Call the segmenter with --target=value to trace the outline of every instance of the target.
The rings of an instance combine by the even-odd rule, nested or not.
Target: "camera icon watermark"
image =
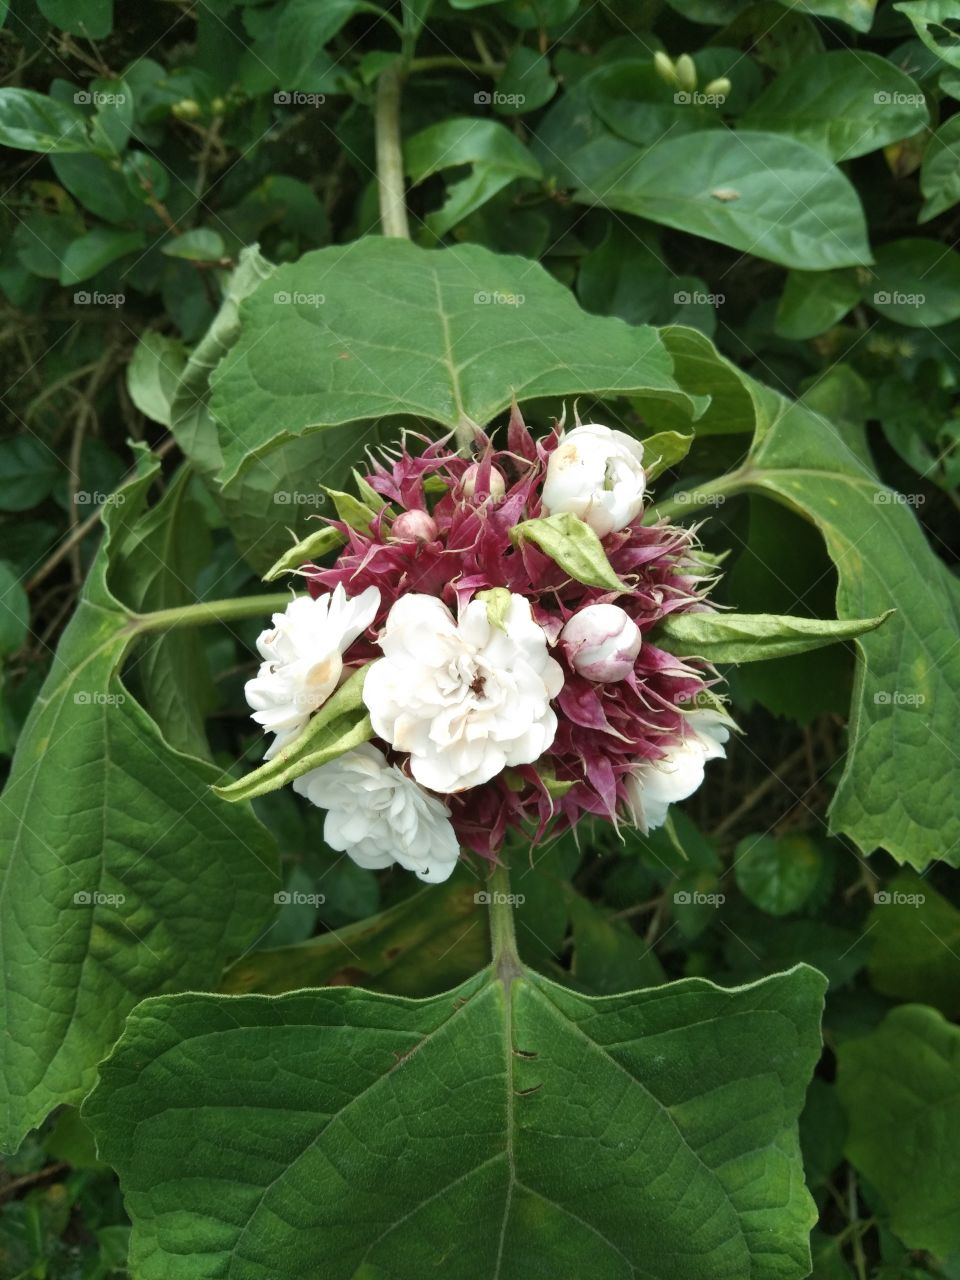
[[[904,905],[916,907],[925,904],[926,896],[921,893],[905,893],[895,890],[883,890],[875,893],[873,899],[875,905]]]
[[[78,90],[73,95],[73,102],[77,105],[91,105],[99,109],[105,106],[123,106],[127,101],[127,95],[122,92],[111,93],[92,90]]]
[[[324,905],[326,899],[324,894],[306,893],[298,891],[278,891],[273,896],[274,904],[281,906],[290,906],[288,905],[318,907]]]
[[[878,690],[874,695],[873,700],[875,705],[905,707],[918,707],[924,705],[927,697],[921,693],[909,693],[898,690]]]
[[[909,293],[898,291],[881,291],[873,293],[873,301],[875,305],[888,305],[915,307],[919,307],[925,304],[926,299],[924,293]]]
[[[83,906],[100,906],[115,907],[123,905],[127,896],[121,893],[109,894],[95,890],[93,891],[77,891],[73,896],[73,904]]]
[[[100,491],[94,491],[78,490],[73,496],[73,501],[75,505],[107,506],[105,505],[120,506],[126,502],[126,496],[122,492],[116,493],[104,493]]]
[[[681,291],[674,292],[673,299],[674,305],[723,306],[726,300],[725,295],[721,293],[709,293],[701,291]]]
[[[673,901],[675,905],[704,905],[717,908],[723,905],[727,897],[721,893],[704,893],[699,891],[678,890],[673,895]]]
[[[320,507],[326,503],[326,494],[314,491],[276,491],[273,497],[274,504],[279,505]]]
[[[92,292],[84,290],[74,292],[72,300],[74,305],[83,306],[106,306],[116,308],[122,307],[126,300],[125,293],[108,293],[97,291]]]
[[[725,103],[727,95],[721,92],[693,91],[679,90],[673,94],[674,105],[686,105],[718,107]]]
[[[874,105],[896,105],[923,106],[927,103],[924,93],[907,93],[899,92],[879,91],[874,93],[873,98]]]
[[[473,96],[474,104],[478,106],[489,106],[522,107],[526,101],[526,96],[521,94],[507,94],[497,91],[478,91]]]
[[[273,296],[273,302],[277,305],[287,305],[310,306],[318,307],[324,305],[326,301],[325,295],[320,293],[310,293],[298,291],[276,291]]]
[[[475,293],[473,300],[475,305],[496,305],[517,307],[525,304],[525,295],[517,293],[509,293],[497,290],[489,291],[480,290]]]
[[[73,701],[75,705],[107,706],[119,706],[124,704],[126,700],[126,695],[119,693],[110,693],[99,690],[76,690],[73,695]]]
[[[501,892],[481,890],[474,893],[474,902],[478,905],[500,905],[521,906],[525,901],[525,894],[505,894]]]
[[[889,489],[878,489],[873,496],[874,505],[902,505],[918,507],[924,504],[926,499],[924,494],[905,494]]]
[[[307,106],[316,108],[326,103],[326,96],[321,93],[307,93],[299,91],[276,91],[273,95],[273,101],[275,105],[286,106]]]

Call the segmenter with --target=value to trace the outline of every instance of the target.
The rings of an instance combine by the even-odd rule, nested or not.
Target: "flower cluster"
[[[246,690],[256,720],[275,735],[266,755],[286,752],[314,712],[350,673],[364,667],[363,697],[375,739],[295,779],[294,789],[327,810],[325,839],[367,868],[399,863],[427,881],[450,875],[462,846],[494,859],[509,829],[525,828],[534,841],[591,813],[649,830],[664,823],[669,803],[688,797],[702,783],[706,761],[722,755],[731,724],[715,694],[716,673],[703,658],[678,658],[657,646],[657,628],[670,613],[705,609],[710,582],[691,530],[642,520],[646,487],[643,446],[625,433],[591,423],[535,441],[514,408],[503,450],[482,436],[479,460],[471,461],[436,443],[373,466],[363,483],[371,519],[330,521],[346,543],[332,567],[303,566],[310,595],[296,599],[257,643],[264,663]],[[604,560],[606,586],[589,585],[552,543],[524,531],[555,524],[548,516],[571,521]]]

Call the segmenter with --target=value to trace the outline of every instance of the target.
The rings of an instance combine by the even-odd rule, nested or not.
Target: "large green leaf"
[[[124,579],[113,560],[135,529],[153,473],[149,472],[126,487],[104,511],[106,536],[75,614],[62,639],[53,666],[23,730],[0,808],[0,939],[4,974],[0,1142],[13,1145],[55,1105],[80,1099],[92,1084],[96,1064],[118,1035],[125,1015],[146,994],[215,984],[226,957],[244,948],[273,907],[272,842],[248,809],[220,801],[208,790],[219,772],[206,762],[173,750],[121,679],[121,667],[143,626],[115,593]]]
[[[307,254],[298,263],[282,266],[242,304],[239,338],[213,373],[211,410],[220,427],[224,481],[280,441],[340,424],[393,415],[412,415],[445,428],[483,426],[516,399],[595,393],[643,393],[667,398],[692,411],[692,401],[679,390],[670,373],[671,362],[655,330],[581,312],[571,294],[534,261],[494,254],[473,244],[428,251],[402,241],[373,237]]]
[[[880,483],[840,431],[815,412],[755,385],[763,408],[757,439],[745,472],[746,486],[770,494],[812,520],[822,533],[838,573],[837,615],[842,619],[876,616],[893,607],[897,612],[881,626],[857,640],[864,657],[857,667],[849,727],[850,748],[830,812],[833,828],[852,837],[867,853],[879,847],[920,870],[938,857],[960,866],[960,778],[952,750],[960,687],[960,586],[931,550],[907,500]]]
[[[141,1280],[193,1280],[221,1273],[242,1280],[298,1280],[305,1275],[413,1280],[441,1272],[448,1280],[589,1274],[599,1280],[744,1280],[799,1280],[809,1272],[808,1232],[816,1216],[799,1164],[796,1120],[819,1048],[818,1022],[825,980],[806,966],[752,985],[726,991],[701,978],[598,1000],[569,991],[511,962],[440,996],[417,1001],[344,987],[270,997],[185,995],[148,1000],[132,1016],[85,1109],[103,1157],[118,1169],[134,1222],[133,1269]]]
[[[910,1249],[925,1250],[942,1257],[960,1252],[960,1200],[955,1192],[960,1181],[960,1031],[934,1010],[922,1005],[904,1005],[893,1010],[879,1027],[866,1037],[847,1041],[839,1049],[838,1089],[849,1119],[846,1156],[882,1198],[883,1218]]]
[[[801,59],[780,75],[750,107],[740,122],[747,128],[783,133],[822,149],[833,161],[846,161],[917,133],[930,119],[920,85],[888,59],[859,49],[826,52]]]
[[[713,386],[728,406],[738,405],[730,392],[731,377],[752,397],[757,423],[756,438],[745,466],[728,482],[719,482],[718,492],[754,491],[773,497],[816,524],[838,572],[837,617],[842,620],[876,617],[893,608],[896,613],[857,641],[863,657],[857,666],[849,726],[849,748],[830,814],[834,829],[850,836],[867,853],[882,846],[898,860],[922,869],[938,858],[960,866],[960,776],[952,746],[960,705],[960,585],[932,551],[911,508],[916,497],[896,493],[878,480],[869,463],[863,433],[837,427],[801,403],[792,402],[739,373],[700,333],[677,328],[663,332],[669,350],[678,352],[677,375],[687,387],[689,369],[697,394],[710,394]],[[695,503],[677,502],[674,516],[702,512]]]
[[[764,132],[713,130],[664,139],[661,143],[626,160],[591,189],[580,190],[575,197],[586,204],[600,204],[689,232],[789,267],[815,271],[870,262],[864,215],[857,194],[843,174],[819,151],[793,139]]]

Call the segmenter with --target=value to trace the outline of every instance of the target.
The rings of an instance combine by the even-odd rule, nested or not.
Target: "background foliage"
[[[598,829],[549,845],[515,880],[520,956],[561,987],[564,1023],[577,1023],[585,1000],[702,976],[729,987],[808,963],[826,975],[825,1046],[799,1122],[806,1180],[821,1216],[811,1242],[816,1278],[960,1277],[958,1090],[960,970],[956,555],[960,306],[960,4],[929,0],[871,6],[866,0],[618,2],[511,0],[379,5],[352,0],[172,3],[113,13],[110,0],[12,0],[0,33],[6,69],[0,116],[7,161],[0,270],[5,436],[0,445],[0,751],[22,742],[2,811],[13,835],[3,890],[9,1017],[31,1027],[28,1043],[6,1042],[9,1102],[38,1125],[0,1169],[0,1276],[55,1278],[126,1275],[128,1224],[111,1163],[152,1215],[156,1168],[133,1167],[129,1130],[140,1119],[132,1062],[161,1051],[147,1033],[154,1018],[178,1046],[192,1045],[222,1004],[184,989],[269,994],[356,984],[394,997],[432,997],[474,979],[490,948],[471,873],[424,892],[400,874],[369,875],[324,848],[321,815],[276,792],[246,811],[208,801],[207,784],[260,754],[242,702],[257,619],[158,636],[127,621],[149,611],[245,593],[323,508],[319,483],[343,490],[365,447],[425,418],[441,427],[501,414],[514,390],[539,425],[587,386],[580,410],[637,431],[690,431],[692,396],[711,395],[688,454],[655,483],[677,518],[710,518],[702,537],[726,569],[721,598],[744,611],[864,617],[899,611],[857,651],[849,644],[728,670],[743,736],[669,828],[647,841]],[[374,116],[381,77],[402,67],[404,156],[414,249],[379,239]],[[802,1085],[800,1066],[779,1091],[737,1075],[737,1044],[722,1044],[710,1057],[740,1115],[755,1098],[758,1143]],[[146,995],[109,1070],[114,1098],[87,1104],[114,1117],[99,1159],[77,1108],[131,1008]],[[56,894],[125,893],[125,913],[65,911]],[[440,310],[462,311],[456,347],[433,373]],[[290,1018],[324,1022],[326,995],[291,996]],[[343,344],[363,367],[353,377],[323,381]],[[808,1014],[777,984],[764,996],[804,1026]],[[435,288],[421,251],[446,245]],[[699,1077],[671,1105],[696,1113]],[[530,1078],[561,1106],[565,1080]],[[711,1053],[681,1037],[694,1073]],[[183,1047],[183,1103],[198,1089]],[[407,1005],[390,1031],[403,1053]],[[541,373],[544,340],[563,367]],[[704,1167],[721,1154],[697,1132]],[[86,804],[63,803],[66,777]],[[577,1256],[572,1231],[555,1266]],[[375,352],[386,335],[407,357]],[[368,998],[349,1004],[362,1029]],[[335,338],[318,322],[335,307]]]

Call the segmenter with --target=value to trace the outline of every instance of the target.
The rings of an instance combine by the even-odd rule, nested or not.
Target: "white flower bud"
[[[673,61],[664,51],[655,51],[653,60],[655,68],[661,79],[672,87],[679,87],[679,82]]]
[[[491,467],[489,475],[489,495],[492,500],[499,501],[505,494],[505,481],[501,472],[495,467]],[[480,471],[480,464],[473,463],[465,472],[461,484],[464,495],[469,498],[473,497],[476,490],[478,476]]]
[[[617,604],[601,603],[587,606],[576,613],[566,624],[560,634],[560,641],[571,664],[578,673],[588,679],[602,683],[622,680],[631,672],[641,647],[641,632],[636,623]]]
[[[583,424],[566,433],[550,457],[542,493],[544,514],[571,512],[581,518],[601,537],[621,529],[632,522],[642,512],[645,487],[642,444],[625,433],[599,424]]]
[[[725,77],[718,77],[707,84],[704,89],[705,95],[714,96],[724,100],[731,92],[732,84],[729,78]]]
[[[437,524],[429,513],[421,509],[414,508],[400,514],[393,523],[390,529],[390,538],[400,541],[414,541],[420,543],[427,543],[436,539],[438,532]]]
[[[682,88],[691,93],[695,91],[697,84],[697,73],[693,59],[687,54],[683,54],[676,58],[675,67],[676,74]]]

